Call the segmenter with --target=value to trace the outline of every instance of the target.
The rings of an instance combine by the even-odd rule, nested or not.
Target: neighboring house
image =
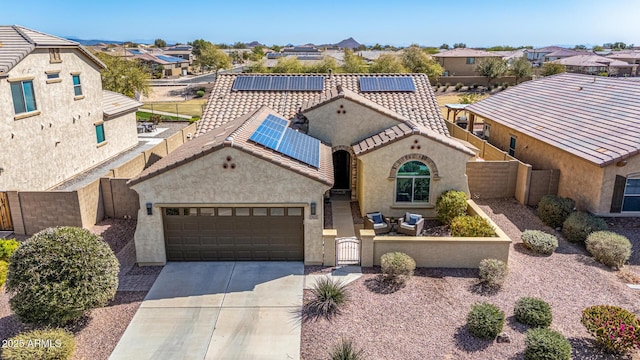
[[[634,64],[639,65],[640,63],[640,50],[621,50],[623,51],[618,51],[611,53],[606,56],[609,58],[626,62],[630,64]],[[640,74],[636,73],[636,75],[640,75]]]
[[[526,49],[524,52],[528,60],[535,64],[539,65],[543,63],[545,56],[551,53],[558,51],[565,50],[565,48],[557,46],[548,46],[540,48],[532,49]]]
[[[590,55],[579,55],[561,59],[552,62],[564,65],[567,72],[592,75],[606,74],[612,76],[636,76],[638,65],[625,62],[607,57],[592,54]]]
[[[579,50],[565,49],[563,48],[544,55],[543,61],[546,62],[558,60],[575,56],[580,55],[593,55],[593,52],[586,50]]]
[[[640,125],[640,82],[621,79],[564,73],[524,83],[466,107],[472,119],[481,117],[485,125],[485,136],[489,142],[536,169],[560,169],[558,195],[574,198],[578,208],[602,215],[615,215],[638,216],[640,212],[640,139],[636,130]]]
[[[189,68],[190,60],[161,54],[153,54],[136,50],[130,50],[134,54],[133,58],[148,66],[161,68],[163,77],[173,77],[187,75]]]
[[[0,190],[46,190],[67,179],[99,164],[138,144],[135,112],[141,104],[124,96],[102,90],[100,71],[105,66],[78,43],[19,26],[0,26],[0,128],[2,152],[0,156]]]
[[[526,56],[525,51],[527,49],[516,49],[518,50],[506,51],[493,51],[490,53],[494,53],[501,56],[503,60],[508,61],[506,62],[511,63],[515,60]]]
[[[170,260],[301,260],[308,264],[321,264],[323,260],[323,203],[330,193],[343,193],[358,201],[362,214],[379,210],[387,216],[403,216],[407,211],[418,212],[427,217],[435,217],[435,202],[442,192],[452,189],[468,192],[466,163],[475,153],[450,136],[427,77],[423,74],[375,75],[362,74],[284,75],[252,75],[220,74],[217,78],[202,119],[199,123],[196,138],[154,164],[128,183],[139,194],[141,207],[135,238],[137,259],[140,264],[160,264]]]
[[[193,47],[189,45],[175,45],[164,50],[164,54],[189,61],[189,65],[192,65],[194,60]]]
[[[458,48],[432,55],[436,60],[445,70],[444,77],[451,76],[477,76],[476,70],[476,65],[481,59],[490,58],[502,59],[502,55],[503,54],[468,48]]]

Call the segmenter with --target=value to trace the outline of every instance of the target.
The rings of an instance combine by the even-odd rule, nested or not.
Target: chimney
[[[336,88],[338,92],[338,94],[344,94],[344,92],[341,84],[337,84],[336,87]]]

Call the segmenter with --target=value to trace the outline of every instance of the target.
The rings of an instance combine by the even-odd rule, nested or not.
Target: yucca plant
[[[310,311],[312,313],[319,316],[331,317],[339,313],[340,306],[346,302],[348,298],[348,293],[344,284],[340,281],[335,281],[328,277],[322,277],[316,281],[316,282],[310,290],[314,297],[306,306]]]
[[[340,342],[333,347],[331,354],[331,360],[359,360],[363,359],[362,352],[364,351],[361,349],[356,349],[351,340],[342,338]]]

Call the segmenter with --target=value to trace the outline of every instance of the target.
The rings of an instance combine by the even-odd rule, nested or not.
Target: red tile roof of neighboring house
[[[322,74],[325,78],[324,86],[325,92],[330,92],[339,84],[346,89],[392,112],[444,135],[448,136],[448,131],[429,81],[428,77],[424,74]],[[296,117],[304,105],[318,98],[331,96],[318,91],[232,91],[233,82],[239,74],[219,74],[215,83],[202,118],[198,123],[197,135],[199,136],[219,127],[240,116],[261,106],[266,106],[272,109],[287,119],[292,119]],[[380,76],[386,77],[409,76],[413,78],[416,92],[359,92],[359,77]],[[289,76],[316,76],[320,74],[285,74]],[[251,74],[258,76],[280,76],[275,74]]]
[[[439,53],[433,55],[433,57],[441,57],[445,58],[452,57],[502,57],[502,54],[475,49],[469,48],[457,48]]]
[[[640,134],[637,130],[640,126],[640,82],[577,74],[565,73],[523,83],[467,107],[467,111],[496,122],[603,167],[636,154],[640,152]]]
[[[137,184],[148,179],[225,147],[233,147],[243,151],[330,186],[333,186],[333,161],[331,148],[324,144],[320,144],[320,161],[319,168],[313,167],[247,140],[269,114],[279,116],[275,111],[263,106],[241,117],[231,121],[190,141],[179,147],[174,151],[152,165],[136,177],[129,181],[130,185]]]
[[[105,65],[98,59],[82,47],[79,43],[30,29],[20,26],[0,26],[0,75],[6,74],[23,59],[37,48],[77,48],[100,68],[105,68]]]

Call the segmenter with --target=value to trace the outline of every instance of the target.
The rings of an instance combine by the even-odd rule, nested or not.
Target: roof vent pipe
[[[329,69],[328,71],[329,75],[329,79],[333,78],[332,77],[332,69]]]

